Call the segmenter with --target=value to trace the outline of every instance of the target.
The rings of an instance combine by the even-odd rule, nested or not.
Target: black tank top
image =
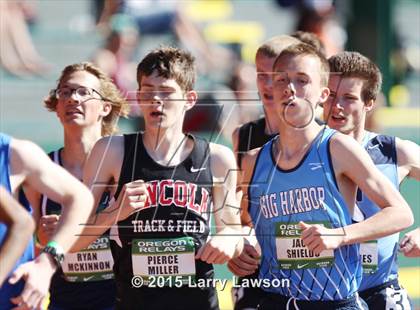
[[[113,307],[115,303],[116,290],[115,283],[112,271],[112,258],[110,254],[104,254],[109,251],[109,241],[107,232],[86,249],[80,252],[67,255],[62,267],[67,271],[64,273],[62,268],[58,269],[54,274],[51,281],[50,290],[50,306],[66,309],[101,309]],[[61,214],[61,205],[49,199],[45,195],[41,195],[41,215]],[[48,154],[52,161],[61,166],[62,166],[61,153],[62,148]],[[108,203],[109,193],[104,193],[97,211],[101,211]],[[98,256],[102,257],[97,260]]]
[[[141,179],[147,182],[149,198],[143,208],[126,219],[118,223],[118,227],[113,227],[111,235],[111,247],[114,259],[114,271],[117,281],[130,285],[133,275],[140,276],[145,279],[146,286],[151,276],[159,276],[163,274],[167,276],[192,275],[194,279],[213,278],[213,266],[200,260],[195,260],[194,256],[199,248],[206,242],[209,235],[209,227],[212,204],[212,176],[210,167],[209,148],[209,142],[191,135],[187,137],[194,140],[194,147],[188,157],[178,165],[169,167],[160,165],[151,158],[144,147],[142,133],[124,135],[124,157],[115,198],[117,200],[123,185],[135,180]]]
[[[265,132],[266,118],[260,118],[260,119],[253,121],[247,123],[241,126],[239,130],[238,152],[237,157],[238,162],[238,166],[241,167],[241,163],[243,154],[250,150],[260,147],[278,134],[267,135]]]

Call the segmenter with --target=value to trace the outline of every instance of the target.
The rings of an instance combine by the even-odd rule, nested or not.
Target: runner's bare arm
[[[93,208],[93,199],[91,194],[87,188],[63,168],[53,163],[43,151],[36,145],[28,141],[13,139],[11,145],[11,167],[14,174],[25,175],[23,187],[42,193],[63,206],[63,210],[56,234],[53,239],[67,252],[78,237],[82,231],[83,227],[79,224],[85,224]]]
[[[226,263],[230,259],[240,254],[242,250],[243,245],[238,204],[236,198],[236,165],[234,156],[231,150],[224,146],[210,143],[210,156],[211,170],[213,177],[213,209],[216,227],[216,233],[210,239],[199,251],[196,258],[201,258],[204,262],[220,264]]]
[[[5,223],[8,227],[8,233],[0,249],[0,288],[1,286],[16,262],[22,254],[34,232],[35,226],[34,222],[30,215],[4,188],[0,186],[0,223]]]
[[[420,257],[420,229],[418,226],[417,228],[407,233],[403,238],[400,243],[400,248],[402,253],[407,257]]]
[[[407,176],[416,180],[420,182],[420,146],[413,142],[408,140],[404,140],[396,138],[396,142],[397,156],[398,165],[399,181],[402,182]],[[420,228],[417,228],[405,234],[400,243],[400,248],[403,254],[408,257],[420,257]]]
[[[40,242],[38,242],[40,240],[39,233],[39,228],[41,227],[40,223],[41,213],[41,194],[32,188],[30,187],[24,187],[24,192],[26,197],[31,205],[32,209],[32,216],[36,225],[35,233],[37,238],[36,237],[37,242],[35,243],[35,254],[37,254],[41,251],[43,246],[45,246],[46,242],[42,242],[42,246]]]
[[[240,206],[241,210],[241,216],[242,230],[244,238],[244,250],[238,257],[234,258],[228,262],[228,267],[231,272],[238,276],[245,276],[253,273],[258,267],[260,254],[257,249],[258,243],[256,239],[255,233],[252,227],[252,221],[248,211],[249,204],[248,195],[248,187],[250,183],[255,164],[260,148],[249,151],[244,155],[242,161],[242,173],[243,179],[238,181],[238,187],[242,193],[242,197]]]
[[[339,184],[348,184],[345,186],[358,186],[367,196],[372,201],[382,209],[375,215],[359,223],[346,226],[342,228],[328,229],[318,225],[312,225],[302,224],[302,238],[307,246],[317,254],[326,249],[334,249],[343,245],[357,243],[375,239],[398,232],[412,225],[413,221],[413,216],[410,208],[407,203],[401,195],[374,165],[370,157],[358,143],[350,137],[338,134],[331,139],[330,150],[334,169]],[[342,193],[345,188],[339,188]]]
[[[93,197],[86,187],[64,169],[53,163],[39,147],[31,142],[22,140],[12,139],[10,146],[10,158],[11,178],[16,181],[14,186],[22,185],[26,188],[31,188],[46,195],[50,198],[63,206],[63,212],[56,233],[53,238],[61,247],[63,251],[67,252],[78,237],[82,230],[81,223],[85,223],[90,213],[93,209]],[[41,307],[42,302],[48,293],[51,278],[57,266],[51,255],[42,252],[35,260],[21,265],[15,270],[9,281],[12,285],[22,278],[26,280],[22,294],[11,299],[12,303],[19,305],[19,309]],[[19,189],[14,187],[14,191]]]
[[[407,176],[416,180],[420,182],[420,146],[413,142],[408,140],[403,140],[396,137],[397,160],[399,176],[399,181],[401,182]]]
[[[239,131],[241,126],[239,126],[233,131],[232,135],[232,139],[233,151],[238,164],[239,167],[238,153],[239,143]]]
[[[96,205],[98,205],[105,190],[110,190],[112,198],[116,191],[124,154],[124,138],[121,136],[104,137],[98,141],[93,148],[86,162],[84,170],[84,182],[92,191]],[[78,251],[86,247],[100,236],[113,225],[126,218],[138,208],[144,205],[147,196],[145,183],[139,180],[124,185],[117,201],[112,199],[108,207],[96,214],[92,214],[83,232],[83,237],[73,246],[72,251]]]

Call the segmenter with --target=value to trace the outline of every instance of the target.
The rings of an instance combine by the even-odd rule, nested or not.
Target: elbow
[[[400,228],[399,230],[401,231],[409,227],[414,224],[414,217],[411,209],[407,206],[402,213],[401,211],[399,215],[400,221],[399,220]]]
[[[411,209],[409,213],[407,216],[406,222],[407,221],[405,229],[406,228],[407,228],[413,225],[414,223],[414,217],[412,211],[411,213]]]
[[[78,214],[86,214],[86,216],[90,215],[94,208],[94,199],[92,194],[88,189],[88,188],[81,184],[81,186],[67,197],[66,202],[67,205],[74,205],[80,213]]]
[[[16,231],[17,231],[22,234],[29,235],[27,236],[31,236],[34,234],[36,225],[34,219],[26,212],[22,214],[19,220],[15,224]]]

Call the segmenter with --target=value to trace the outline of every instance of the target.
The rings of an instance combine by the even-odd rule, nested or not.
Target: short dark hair
[[[290,35],[290,36],[300,40],[300,41],[309,45],[312,46],[323,54],[326,55],[325,51],[325,47],[323,43],[319,37],[314,33],[305,31],[295,31],[295,32]]]
[[[163,46],[149,52],[137,66],[137,82],[140,89],[141,83],[142,76],[148,76],[152,74],[155,69],[158,72],[159,76],[169,79],[174,79],[179,85],[183,91],[188,91],[193,90],[195,79],[195,58],[187,51],[173,47]]]
[[[307,44],[303,43],[292,45],[283,50],[280,54],[276,59],[273,65],[273,73],[275,70],[275,68],[281,58],[285,57],[306,56],[310,56],[314,57],[318,59],[320,64],[320,79],[321,85],[326,87],[328,85],[329,73],[329,65],[327,60],[325,56],[321,52],[317,50],[313,47]]]
[[[329,58],[328,60],[331,72],[339,74],[340,77],[359,78],[364,80],[361,96],[365,103],[370,100],[376,100],[381,88],[382,82],[382,75],[376,64],[368,58],[357,52],[349,51],[344,51]]]

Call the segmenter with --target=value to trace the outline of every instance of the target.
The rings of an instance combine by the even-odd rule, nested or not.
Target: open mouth
[[[150,116],[155,118],[159,117],[163,117],[164,116],[163,112],[155,111],[153,112],[152,113],[151,111]]]
[[[273,100],[273,96],[267,94],[263,94],[263,98],[266,100]]]
[[[293,99],[294,98],[290,99],[283,103],[283,106],[288,107],[294,107],[296,104],[295,100]]]
[[[73,115],[78,114],[82,115],[83,113],[81,111],[77,110],[68,110],[67,112],[66,110],[66,115],[69,116]]]
[[[344,121],[346,118],[344,116],[336,115],[332,115],[331,118],[332,119],[335,121]]]

